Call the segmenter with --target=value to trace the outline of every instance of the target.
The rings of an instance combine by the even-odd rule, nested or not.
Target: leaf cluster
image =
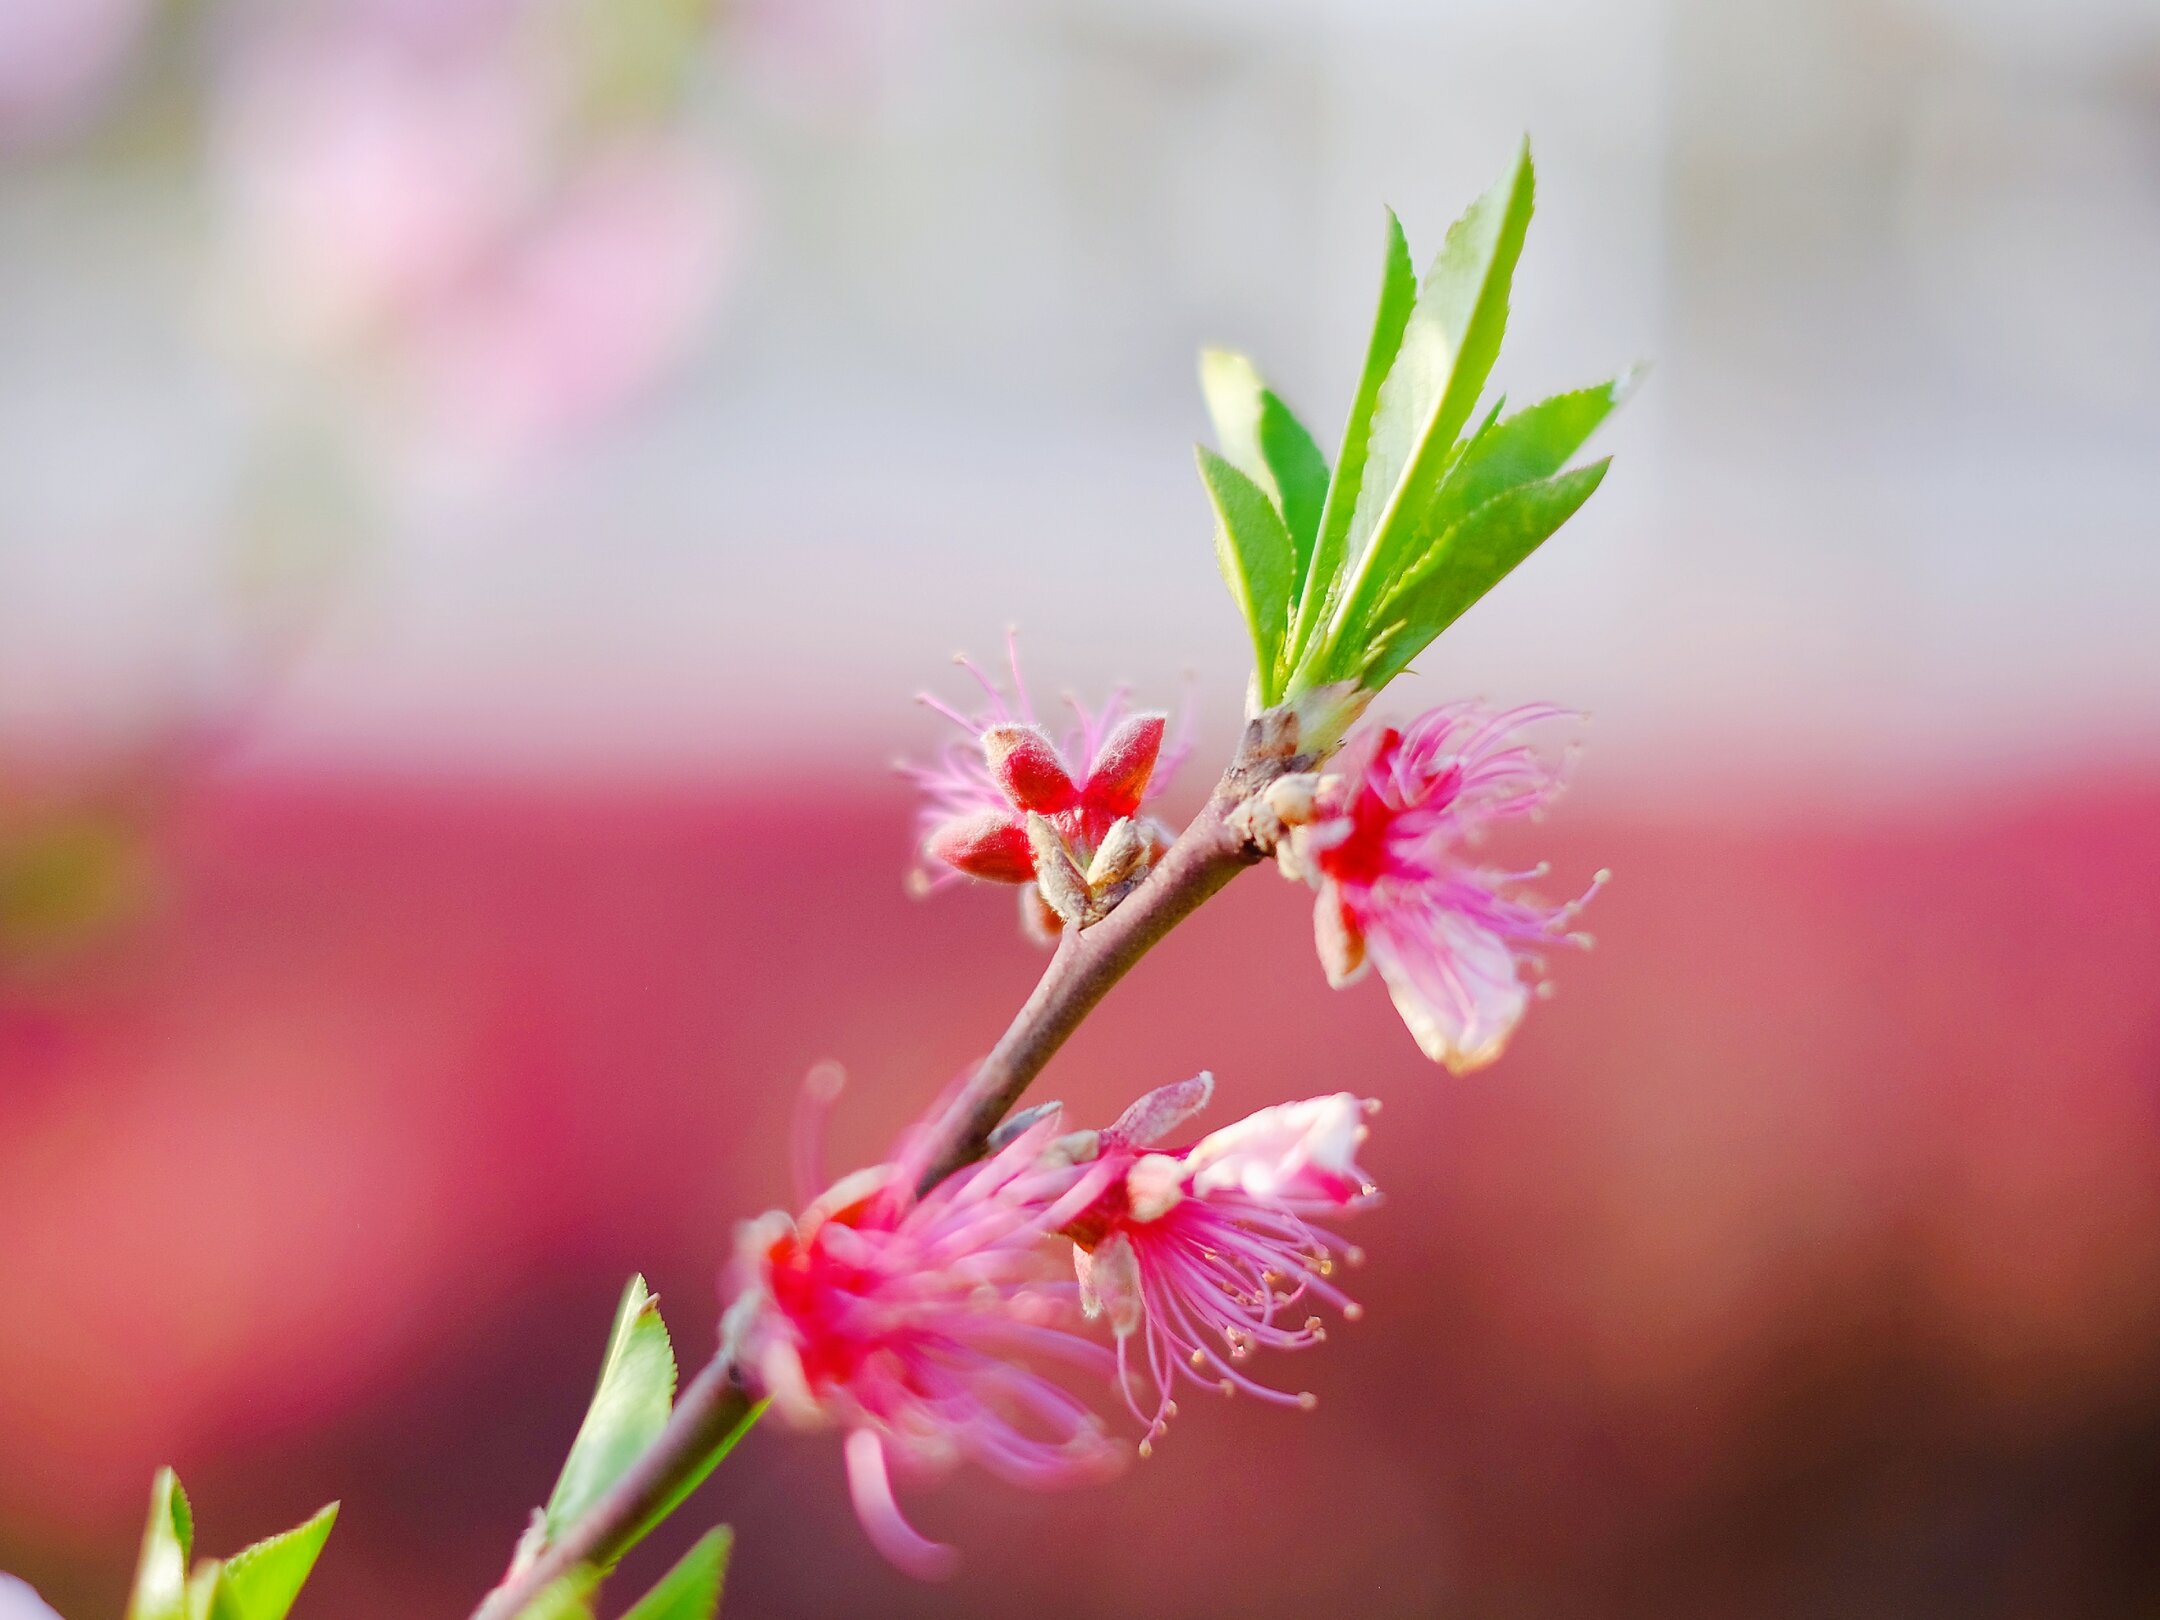
[[[1574,513],[1602,481],[1609,458],[1569,471],[1566,464],[1628,391],[1633,376],[1558,396],[1507,416],[1502,401],[1475,415],[1503,339],[1511,285],[1534,204],[1534,168],[1526,142],[1510,171],[1454,224],[1422,282],[1416,277],[1402,225],[1392,213],[1379,300],[1364,364],[1332,471],[1313,438],[1245,356],[1218,350],[1203,355],[1200,379],[1221,449],[1198,448],[1199,468],[1217,516],[1217,562],[1252,634],[1258,703],[1264,708],[1338,681],[1378,690]]]
[[[206,1559],[193,1565],[194,1525],[190,1503],[173,1469],[162,1468],[153,1481],[152,1501],[126,1620],[285,1620],[312,1569],[335,1522],[339,1505],[333,1502],[296,1528],[255,1543],[226,1560]]]

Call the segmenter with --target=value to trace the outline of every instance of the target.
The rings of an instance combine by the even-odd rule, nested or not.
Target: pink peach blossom
[[[1309,1294],[1355,1320],[1360,1310],[1330,1280],[1338,1255],[1357,1256],[1309,1218],[1350,1212],[1373,1203],[1378,1192],[1355,1161],[1367,1105],[1344,1093],[1263,1110],[1180,1151],[1158,1151],[1152,1145],[1206,1104],[1213,1080],[1204,1074],[1147,1094],[1098,1137],[1096,1165],[1116,1173],[1065,1232],[1073,1238],[1083,1308],[1107,1318],[1115,1337],[1121,1387],[1131,1411],[1147,1428],[1143,1456],[1177,1410],[1172,1391],[1180,1374],[1202,1388],[1243,1391],[1271,1402],[1311,1407],[1311,1395],[1280,1391],[1247,1375],[1240,1365],[1255,1349],[1301,1349],[1325,1339],[1321,1318],[1295,1309]],[[1143,1408],[1128,1346],[1140,1341],[1155,1408]]]
[[[737,1256],[744,1289],[728,1314],[741,1358],[781,1414],[802,1425],[839,1424],[853,1501],[869,1538],[899,1567],[925,1578],[948,1573],[955,1555],[912,1529],[893,1498],[891,1466],[936,1473],[966,1459],[1016,1483],[1043,1486],[1103,1476],[1124,1456],[1090,1408],[1035,1366],[1047,1360],[1107,1375],[1110,1353],[1070,1328],[1073,1286],[1046,1276],[1046,1238],[1097,1196],[1111,1174],[1053,1150],[1059,1125],[1052,1110],[986,1159],[952,1175],[919,1199],[912,1189],[920,1167],[904,1144],[893,1162],[843,1178],[797,1217],[774,1213],[744,1226]]]
[[[1434,709],[1404,730],[1376,726],[1352,737],[1332,773],[1319,780],[1311,816],[1292,830],[1278,852],[1286,872],[1316,886],[1315,943],[1332,985],[1353,983],[1368,963],[1377,968],[1406,1024],[1427,1056],[1462,1074],[1497,1059],[1524,1013],[1547,946],[1588,944],[1572,924],[1605,873],[1580,898],[1555,904],[1538,898],[1523,886],[1543,871],[1511,872],[1478,865],[1468,851],[1488,826],[1535,813],[1556,795],[1561,779],[1555,766],[1516,738],[1526,727],[1567,714],[1552,706],[1528,706],[1494,714],[1468,703]]]

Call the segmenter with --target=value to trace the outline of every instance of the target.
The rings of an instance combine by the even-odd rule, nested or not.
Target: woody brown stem
[[[754,1401],[737,1376],[731,1348],[725,1344],[681,1393],[661,1433],[587,1512],[522,1568],[515,1568],[476,1608],[471,1620],[514,1620],[555,1581],[583,1567],[604,1571],[668,1511],[724,1441],[752,1415]]]
[[[1295,755],[1296,729],[1292,717],[1277,710],[1251,721],[1235,758],[1206,804],[1141,883],[1103,920],[1083,929],[1067,928],[1034,991],[935,1127],[932,1148],[919,1187],[922,1192],[983,1153],[990,1134],[1096,1005],[1154,945],[1265,852],[1235,824],[1238,807],[1276,778],[1312,763]]]
[[[1278,777],[1313,763],[1295,755],[1295,720],[1278,710],[1249,723],[1239,750],[1209,800],[1142,881],[1104,919],[1084,928],[1068,926],[1035,990],[936,1126],[922,1189],[982,1155],[991,1132],[1103,997],[1163,937],[1265,852],[1236,824],[1238,807]],[[524,1568],[516,1568],[479,1606],[471,1620],[514,1620],[550,1583],[582,1567],[605,1569],[671,1505],[724,1439],[751,1413],[751,1400],[735,1369],[732,1348],[724,1341],[718,1353],[683,1391],[666,1426],[650,1446],[579,1520]]]

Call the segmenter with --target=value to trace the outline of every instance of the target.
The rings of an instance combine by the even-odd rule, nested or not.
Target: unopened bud
[[[1047,947],[1054,946],[1063,931],[1063,921],[1042,896],[1039,886],[1030,883],[1018,891],[1021,928],[1024,936],[1037,945]]]
[[[980,810],[942,823],[929,834],[923,845],[924,856],[972,876],[998,882],[1024,883],[1034,874],[1035,866],[1028,833],[1010,815],[994,810]]]
[[[1136,821],[1128,817],[1119,820],[1110,830],[1088,866],[1086,878],[1089,888],[1097,893],[1135,874],[1149,859],[1149,841]]]
[[[1043,898],[1067,927],[1080,928],[1088,919],[1091,899],[1085,879],[1073,862],[1056,827],[1041,814],[1030,811],[1026,824],[1026,838],[1034,858],[1035,873]]]
[[[1078,801],[1079,792],[1065,768],[1051,739],[1037,726],[1014,723],[991,726],[982,734],[981,744],[991,775],[1015,807],[1051,815],[1068,809]]]
[[[1149,849],[1148,864],[1152,866],[1160,861],[1172,846],[1175,836],[1170,827],[1156,817],[1141,818],[1140,825],[1143,833],[1147,840]]]
[[[1139,807],[1157,761],[1166,730],[1167,716],[1159,711],[1133,715],[1117,727],[1103,743],[1091,765],[1085,791],[1093,808],[1126,817]]]

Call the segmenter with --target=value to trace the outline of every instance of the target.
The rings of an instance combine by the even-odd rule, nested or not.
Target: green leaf
[[[1632,389],[1636,374],[1631,372],[1606,384],[1558,395],[1480,429],[1445,476],[1426,521],[1429,533],[1442,536],[1453,524],[1507,489],[1555,476]]]
[[[1218,516],[1216,551],[1221,572],[1247,622],[1254,647],[1256,680],[1264,702],[1273,703],[1278,692],[1277,660],[1285,632],[1294,565],[1293,547],[1283,522],[1263,490],[1228,461],[1203,446],[1196,448],[1199,468]]]
[[[186,1609],[188,1620],[237,1620],[225,1578],[226,1566],[219,1560],[206,1560],[197,1565],[186,1584]]]
[[[1305,572],[1295,615],[1293,639],[1284,663],[1296,670],[1334,603],[1349,531],[1367,467],[1371,430],[1381,388],[1395,361],[1417,297],[1416,275],[1400,220],[1390,209],[1382,283],[1362,374],[1348,415],[1332,479],[1329,484],[1313,552]]]
[[[520,1612],[517,1620],[593,1620],[592,1600],[599,1589],[601,1574],[589,1566],[581,1565],[552,1582],[533,1598]]]
[[[1313,438],[1281,399],[1271,391],[1263,394],[1259,428],[1261,453],[1272,476],[1279,509],[1293,544],[1295,559],[1292,608],[1314,551],[1329,481],[1328,464]]]
[[[1200,364],[1201,385],[1224,458],[1266,492],[1283,520],[1294,549],[1292,597],[1301,583],[1313,549],[1328,485],[1328,467],[1316,443],[1281,398],[1268,389],[1250,359],[1231,350],[1204,349]]]
[[[1251,359],[1238,352],[1219,348],[1202,349],[1198,366],[1201,388],[1222,456],[1255,482],[1271,489],[1272,481],[1259,447],[1259,424],[1265,385]]]
[[[652,1442],[668,1420],[676,1382],[676,1366],[668,1334],[642,1276],[632,1277],[618,1306],[596,1391],[545,1510],[546,1535],[551,1542],[574,1524]]]
[[[706,1456],[696,1468],[687,1473],[641,1527],[625,1543],[625,1548],[635,1545],[669,1516],[726,1458],[770,1406],[769,1399],[755,1403],[737,1424]]]
[[[730,1529],[722,1525],[700,1539],[670,1571],[623,1616],[621,1620],[711,1620],[717,1611],[732,1538]]]
[[[1347,581],[1324,633],[1313,673],[1320,680],[1348,672],[1361,661],[1369,642],[1368,614],[1395,574],[1412,562],[1431,533],[1423,527],[1433,497],[1500,350],[1513,274],[1534,205],[1534,169],[1526,140],[1511,171],[1453,225],[1418,294],[1393,365],[1382,387],[1368,451],[1368,467],[1350,524],[1346,550]]]
[[[1610,464],[1607,458],[1559,476],[1509,489],[1468,514],[1438,542],[1383,600],[1372,619],[1386,628],[1374,641],[1358,677],[1373,689],[1393,678],[1437,636],[1569,518],[1597,488]]]
[[[188,1620],[188,1565],[192,1550],[193,1524],[189,1501],[172,1468],[164,1467],[154,1478],[151,1504],[126,1620]]]
[[[333,1502],[296,1528],[252,1544],[225,1563],[224,1576],[233,1620],[285,1620],[316,1562],[336,1520],[339,1504]]]

